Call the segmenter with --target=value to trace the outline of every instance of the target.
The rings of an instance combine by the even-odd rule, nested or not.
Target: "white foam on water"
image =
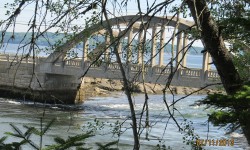
[[[238,138],[244,137],[244,135],[239,133],[234,132],[230,134],[231,137]]]
[[[112,109],[116,108],[117,110],[117,108],[122,109],[129,109],[129,105],[127,104],[115,104],[109,105],[110,104],[106,105],[100,105],[104,107],[111,108],[111,109],[114,108]]]
[[[21,102],[14,101],[10,100],[8,100],[7,103],[19,105],[21,105]]]

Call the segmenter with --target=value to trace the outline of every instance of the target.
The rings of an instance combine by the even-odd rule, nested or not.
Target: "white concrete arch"
[[[147,16],[133,15],[129,15],[127,16],[122,16],[114,18],[109,19],[108,21],[104,21],[85,29],[79,33],[77,34],[71,39],[61,46],[58,47],[45,61],[45,63],[54,63],[59,59],[63,57],[66,52],[72,48],[77,44],[81,42],[87,43],[88,38],[92,35],[95,34],[101,33],[105,33],[108,26],[108,25],[113,26],[132,26],[132,30],[125,30],[118,32],[117,31],[113,32],[114,36],[117,36],[121,35],[130,37],[128,39],[128,43],[131,42],[131,36],[132,36],[134,32],[138,32],[140,28],[141,22],[142,24],[141,20],[143,20],[143,23],[149,23],[148,29],[149,28],[155,29],[155,27],[161,27],[161,29],[166,26],[170,26],[175,27],[177,23],[177,19],[179,22],[178,30],[184,30],[193,26],[194,22],[189,21],[179,18],[178,20],[176,17],[166,16],[167,17],[153,16],[155,17]],[[161,54],[160,59],[160,64],[162,64],[163,59]],[[161,35],[165,34],[163,29],[162,31]],[[127,59],[129,62],[131,58],[128,57]],[[155,43],[151,43],[153,47]],[[122,35],[121,32],[126,32]],[[155,40],[152,40],[152,42],[155,42]],[[161,40],[161,42],[164,42],[164,40]],[[178,43],[182,43],[184,42],[180,42]],[[156,53],[154,52],[152,51],[152,53]],[[154,62],[154,60],[151,61]],[[151,64],[154,65],[154,63]],[[163,45],[162,43],[160,44]]]

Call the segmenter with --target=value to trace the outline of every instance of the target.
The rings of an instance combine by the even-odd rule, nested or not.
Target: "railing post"
[[[179,68],[178,68],[176,72],[176,79],[179,80],[180,80],[182,76],[181,73],[183,69]]]
[[[205,83],[205,74],[206,74],[203,70],[202,68],[200,71],[200,77],[201,85],[202,87]]]
[[[205,85],[208,79],[208,70],[204,71],[205,70],[201,69],[200,74],[201,74],[200,77],[201,82],[203,86]]]
[[[130,73],[133,73],[131,71],[131,67],[132,67],[130,63],[128,63],[127,66],[126,70],[125,68],[127,76],[127,80],[131,81],[130,80],[130,76],[131,77]]]
[[[28,57],[25,57],[25,63],[28,64]]]
[[[60,64],[61,67],[64,68],[65,62],[62,60]]]
[[[150,67],[150,76],[153,77],[155,73],[154,74],[155,68],[156,67]]]
[[[7,61],[9,62],[9,56],[10,58],[9,54],[6,54]]]

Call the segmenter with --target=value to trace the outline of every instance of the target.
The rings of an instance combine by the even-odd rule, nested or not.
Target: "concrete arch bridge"
[[[198,69],[186,68],[187,54],[189,46],[188,35],[186,31],[192,27],[195,23],[179,18],[172,17],[146,16],[131,15],[129,16],[123,16],[115,18],[90,26],[74,36],[64,44],[60,46],[50,55],[46,58],[25,59],[20,57],[2,54],[0,56],[1,80],[0,81],[1,90],[6,93],[14,91],[18,95],[33,95],[34,99],[42,101],[44,96],[49,95],[52,102],[74,103],[78,91],[81,86],[82,77],[104,78],[121,80],[122,76],[120,71],[120,67],[114,54],[114,47],[116,47],[120,57],[123,58],[123,66],[127,78],[131,81],[142,82],[142,72],[144,72],[144,81],[150,83],[165,84],[172,70],[176,71],[171,83],[173,85],[180,86],[201,87],[214,82],[219,79],[217,72],[210,69],[210,59],[209,54],[205,52],[203,56],[202,68]],[[173,46],[174,50],[174,61],[172,69],[170,65],[166,66],[165,50],[169,39],[169,35],[177,46]],[[73,48],[83,41],[82,56],[75,59],[69,59],[66,57],[69,50]],[[176,28],[177,37],[166,31]],[[91,45],[93,38],[102,37],[100,41],[94,41],[95,45]],[[31,88],[32,94],[29,92],[24,92]],[[152,56],[148,60],[146,56]],[[10,68],[10,63],[13,66]],[[35,73],[33,75],[33,68]],[[108,34],[112,32],[112,35]]]

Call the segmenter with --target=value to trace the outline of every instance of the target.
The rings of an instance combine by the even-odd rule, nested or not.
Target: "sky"
[[[23,9],[21,14],[18,17],[16,23],[17,21],[16,30],[18,32],[25,32],[27,29],[27,25],[34,12],[34,5],[29,5],[24,8],[26,9]],[[125,9],[123,9],[123,13],[122,15],[129,15],[136,14],[138,11],[137,4],[135,4],[135,0],[129,0],[129,2],[127,5],[126,11]],[[9,3],[11,3],[15,0],[0,0],[0,18],[2,19],[6,19],[6,16],[4,15],[7,9],[4,8],[4,4]],[[141,6],[142,10],[146,10],[147,7],[147,3],[143,0],[141,2]],[[114,8],[112,4],[110,3],[109,2],[108,8],[110,8],[109,11],[113,13],[114,12]],[[81,19],[83,20],[76,22],[74,23],[77,24],[78,24],[84,20],[84,18]],[[150,6],[153,2],[153,0],[149,0],[149,4]],[[88,13],[87,12],[86,17],[90,17],[90,13]],[[157,3],[164,1],[165,0],[157,0]],[[122,14],[120,14],[116,12],[115,14],[118,16],[120,15]],[[120,6],[116,5],[117,8],[120,8],[118,7]],[[177,2],[179,1],[181,0],[177,0]]]
[[[29,26],[28,25],[30,18],[32,18],[32,14],[34,13],[34,5],[27,5],[23,11],[22,9],[22,12],[18,17],[16,21],[15,31],[18,32],[25,32],[27,31]],[[109,11],[113,13],[115,12],[115,15],[119,16],[120,15],[129,15],[136,14],[138,11],[136,0],[129,0],[126,9],[124,8],[123,10],[123,14],[119,14],[116,10],[116,13],[115,10],[112,4],[110,3],[109,2],[108,8],[110,8]],[[6,11],[6,9],[4,8],[4,4],[7,3],[11,3],[15,0],[0,0],[0,20],[2,20],[8,18],[4,15]],[[141,0],[141,5],[142,11],[147,9],[147,4],[145,0]],[[78,25],[83,24],[85,18],[81,18],[81,20],[78,20],[72,23]],[[181,1],[180,0],[176,0],[172,6],[177,5],[179,5]],[[196,42],[195,45],[198,46],[202,46],[200,42]],[[150,6],[154,1],[153,0],[148,0]],[[90,17],[90,12],[85,15],[86,17]],[[164,1],[165,0],[157,0],[157,3]],[[49,31],[52,32],[56,31],[56,29],[53,29]],[[7,31],[12,31],[13,28],[11,28]],[[187,18],[188,20],[192,20],[192,18]],[[1,31],[3,29],[1,28],[0,28]],[[52,18],[47,18],[50,19]],[[118,7],[117,5],[116,7]],[[161,15],[160,13],[159,15]]]

